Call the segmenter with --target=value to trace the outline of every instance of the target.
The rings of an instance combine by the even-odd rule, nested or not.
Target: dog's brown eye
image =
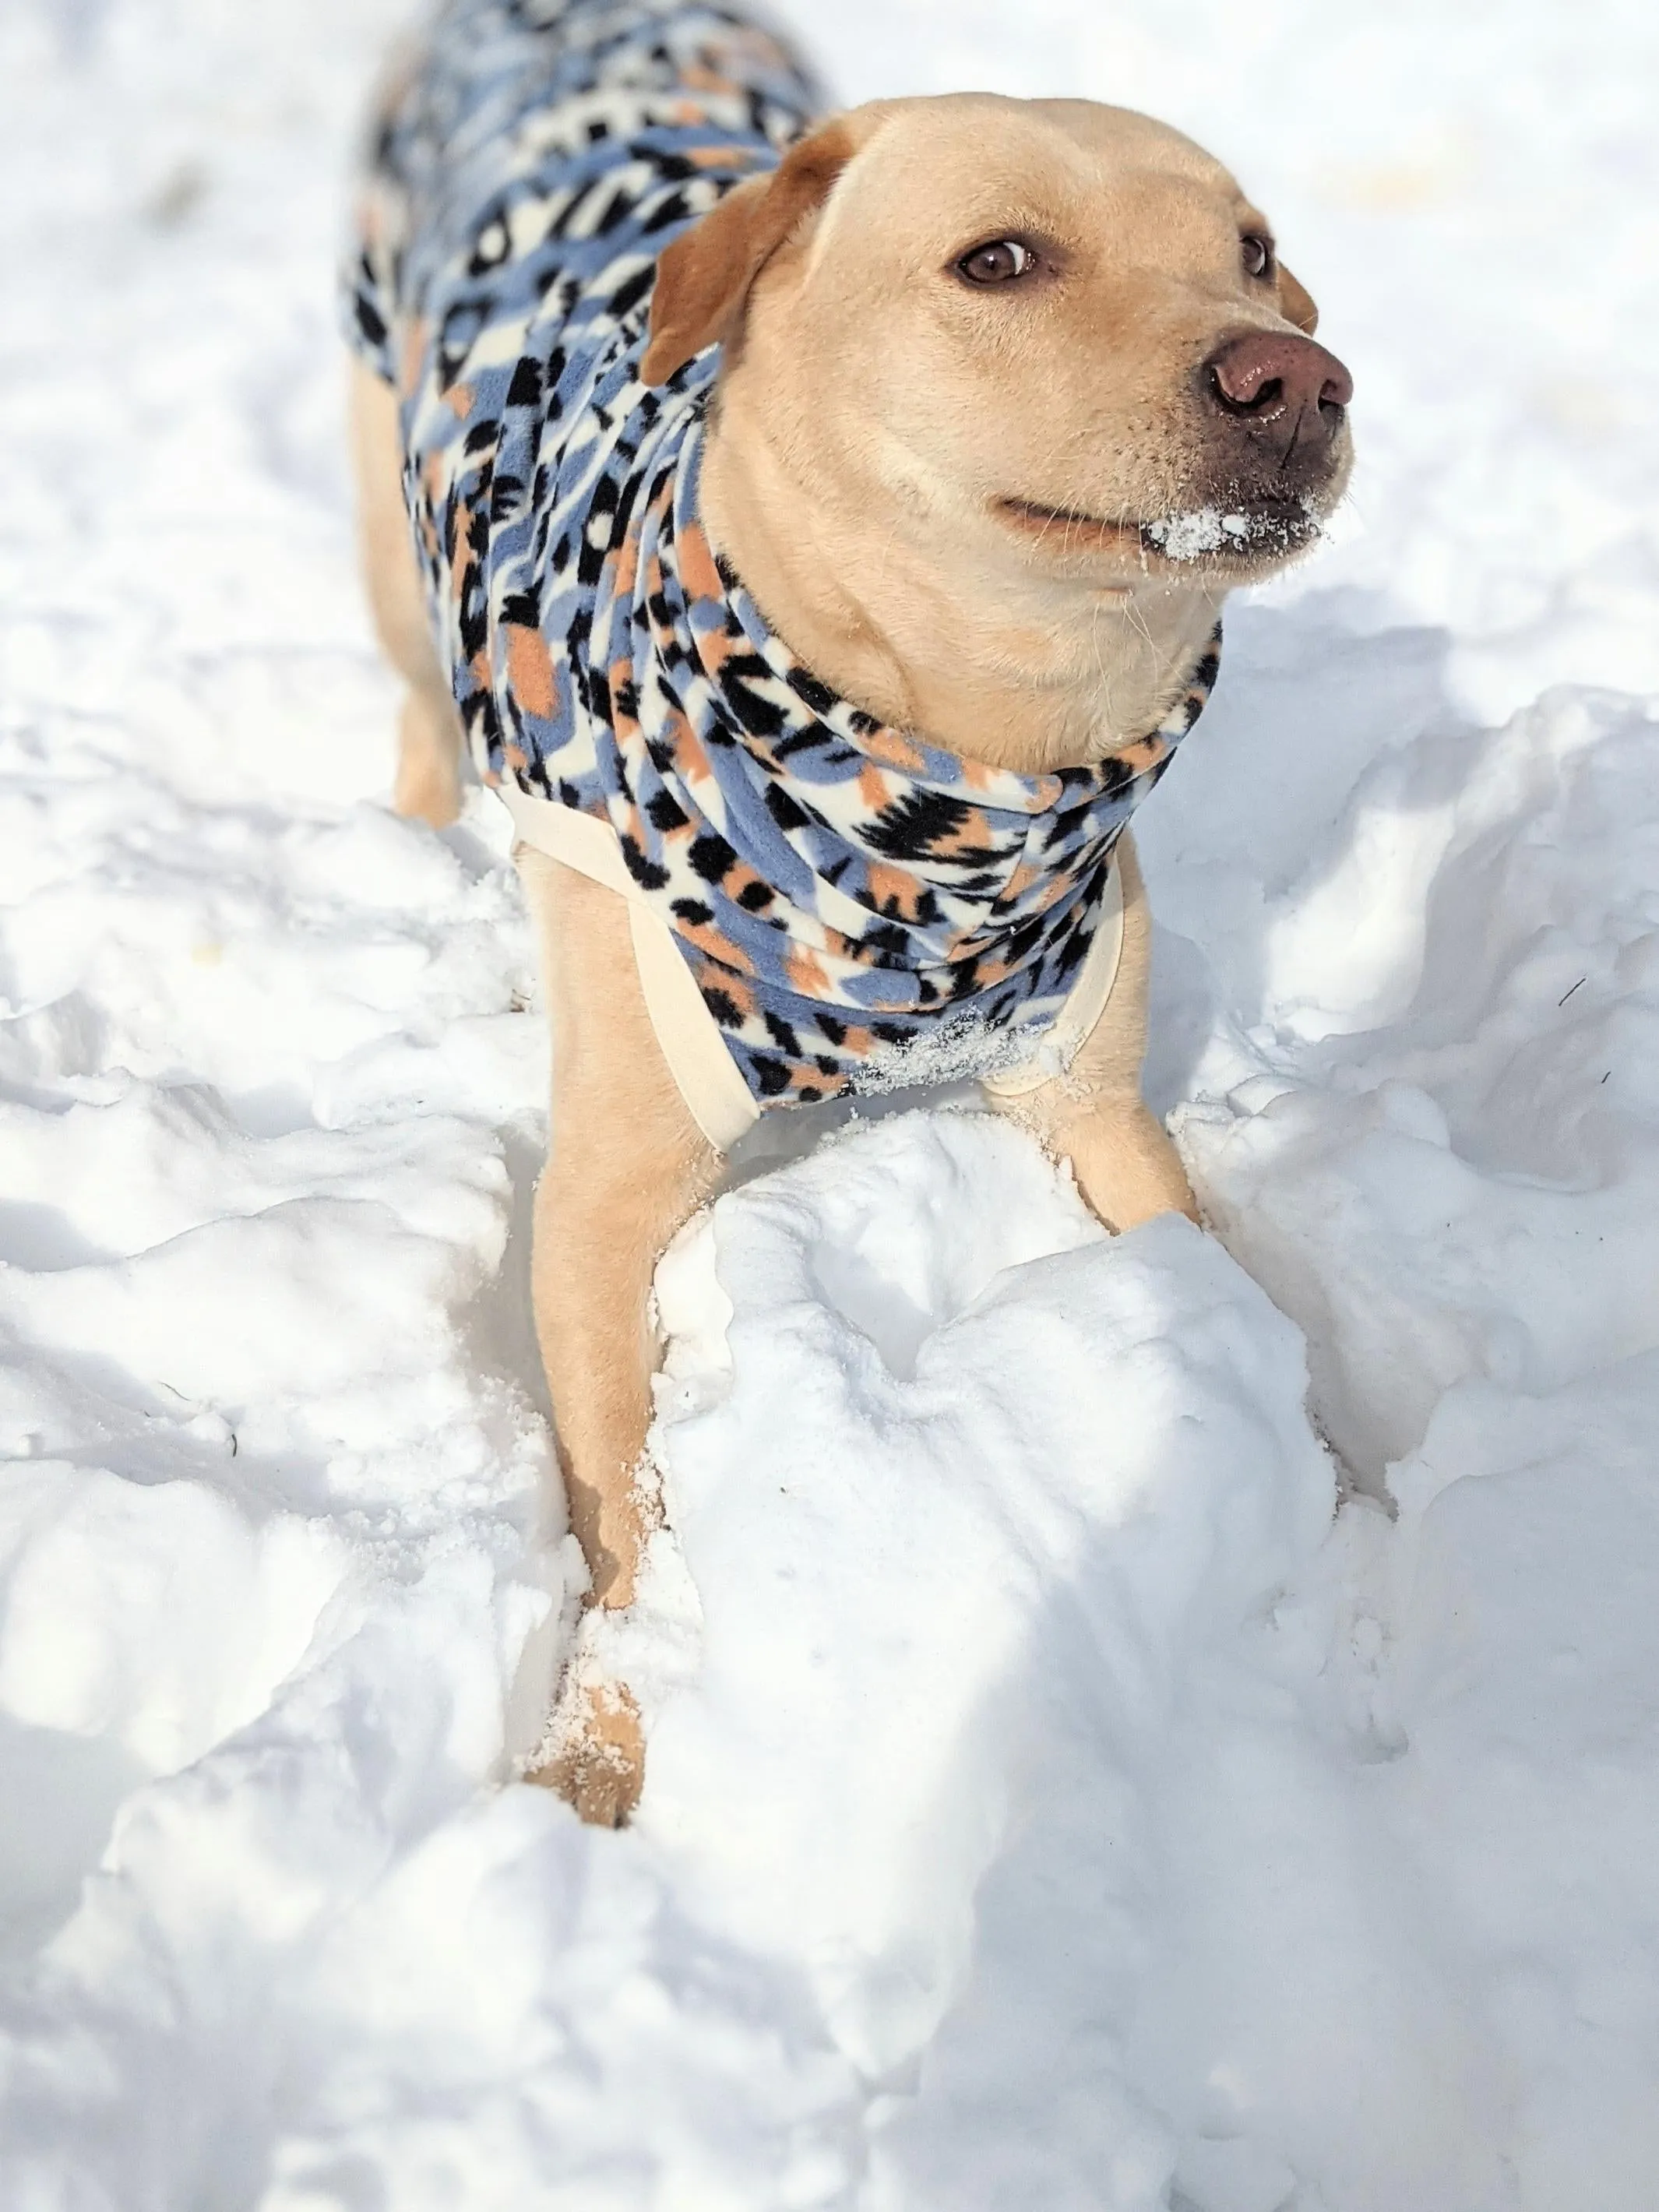
[[[984,287],[1004,283],[1024,276],[1036,265],[1036,255],[1027,246],[1018,240],[1004,239],[982,244],[961,258],[956,264],[958,272],[969,283]]]
[[[1265,277],[1272,272],[1273,256],[1273,246],[1267,239],[1259,234],[1245,234],[1241,239],[1241,257],[1245,275],[1254,278]]]

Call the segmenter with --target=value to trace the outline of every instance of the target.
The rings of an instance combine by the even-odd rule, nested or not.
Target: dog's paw
[[[562,1699],[544,1748],[523,1778],[529,1783],[555,1790],[590,1825],[617,1829],[626,1825],[638,1802],[643,1782],[644,1741],[638,1705],[626,1687],[608,1685],[578,1687]]]

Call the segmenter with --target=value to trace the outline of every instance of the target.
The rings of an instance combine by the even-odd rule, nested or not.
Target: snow
[[[1143,526],[1145,536],[1152,540],[1166,560],[1182,562],[1200,559],[1204,555],[1234,545],[1266,543],[1288,548],[1291,541],[1291,531],[1282,517],[1223,512],[1213,505],[1152,520]]]
[[[353,582],[329,273],[352,122],[402,0],[15,0],[0,18],[5,491],[0,533],[0,2202],[8,2212],[579,2210],[582,2212],[1648,2212],[1659,2132],[1659,427],[1637,383],[1656,311],[1654,19],[1620,0],[1561,9],[1030,0],[850,0],[810,27],[848,96],[972,85],[1085,92],[1163,112],[1240,168],[1356,378],[1359,473],[1331,548],[1233,610],[1218,692],[1137,829],[1160,929],[1149,1091],[1175,1126],[1217,1235],[1170,1219],[1110,1241],[1021,1133],[948,1100],[760,1131],[731,1191],[674,1249],[657,1285],[671,1346],[656,1435],[667,1509],[635,1620],[585,1631],[584,1664],[628,1672],[653,1728],[638,1824],[602,1835],[510,1776],[574,1636],[581,1570],[559,1517],[527,1297],[527,1229],[547,1068],[505,829],[480,797],[442,838],[387,815],[392,699]]]

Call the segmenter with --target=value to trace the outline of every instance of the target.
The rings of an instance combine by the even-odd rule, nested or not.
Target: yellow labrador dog
[[[1213,678],[1222,599],[1310,544],[1349,472],[1348,374],[1313,337],[1314,303],[1279,258],[1269,222],[1221,166],[1181,135],[1140,115],[1082,100],[963,96],[883,101],[823,120],[803,69],[770,33],[678,0],[452,0],[386,100],[365,187],[351,300],[355,441],[368,584],[383,643],[408,684],[395,803],[440,827],[456,817],[462,750],[514,811],[553,1034],[552,1144],[535,1205],[534,1301],[569,1496],[598,1608],[627,1607],[655,1508],[644,1458],[651,1399],[650,1281],[664,1245],[716,1186],[724,1152],[763,1110],[968,1073],[1073,1170],[1086,1201],[1115,1230],[1194,1204],[1176,1153],[1140,1098],[1149,927],[1126,820],[1196,715]],[[625,1820],[643,1778],[641,1717],[627,1683],[568,1675],[542,1772],[593,1820]]]

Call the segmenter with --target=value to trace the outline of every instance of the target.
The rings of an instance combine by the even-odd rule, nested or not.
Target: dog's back
[[[815,112],[817,94],[803,69],[774,37],[723,9],[662,0],[451,0],[383,103],[362,195],[347,320],[350,341],[399,395],[408,498],[438,640],[477,757],[492,781],[526,763],[509,705],[516,678],[532,712],[550,704],[546,669],[491,666],[559,624],[546,599],[567,568],[578,590],[599,557],[591,524],[615,512],[607,486],[630,473],[661,404],[634,390],[657,255],[737,181],[771,166]]]

